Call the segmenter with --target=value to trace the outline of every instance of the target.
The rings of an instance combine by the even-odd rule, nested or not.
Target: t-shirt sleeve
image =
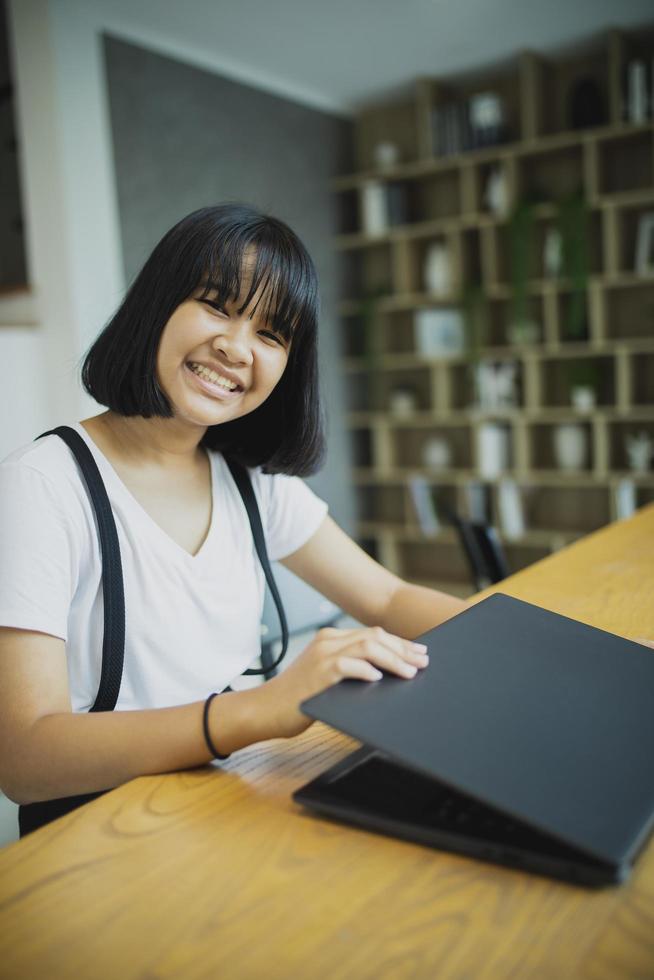
[[[0,625],[48,633],[66,640],[69,609],[76,585],[77,552],[76,537],[71,518],[65,514],[60,495],[46,476],[29,466],[18,462],[0,464]]]
[[[265,534],[268,553],[271,561],[279,560],[291,554],[307,542],[319,527],[327,513],[328,509],[327,503],[317,496],[300,478],[278,474],[271,476],[260,475],[260,479],[266,482]]]

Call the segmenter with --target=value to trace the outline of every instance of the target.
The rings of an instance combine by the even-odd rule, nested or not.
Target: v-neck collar
[[[78,422],[72,426],[84,439],[99,466],[130,504],[134,508],[153,533],[159,536],[161,540],[166,542],[168,547],[182,557],[184,561],[193,565],[201,564],[214,531],[217,518],[216,494],[217,484],[217,478],[213,454],[205,449],[209,463],[211,487],[211,515],[208,531],[197,552],[193,555],[171,537],[151,516],[125,484],[110,461],[100,449],[82,424]]]

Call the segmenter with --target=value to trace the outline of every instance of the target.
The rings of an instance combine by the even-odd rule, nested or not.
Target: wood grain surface
[[[592,891],[356,830],[309,815],[290,800],[292,791],[352,750],[357,744],[317,723],[300,738],[252,746],[223,764],[182,773],[138,779],[0,852],[0,977],[15,980],[42,978],[194,980],[198,978],[332,978],[342,980],[428,978],[544,980],[654,978],[654,844],[645,848],[627,885]],[[499,590],[628,637],[654,637],[654,505],[625,522],[609,526],[500,584]]]

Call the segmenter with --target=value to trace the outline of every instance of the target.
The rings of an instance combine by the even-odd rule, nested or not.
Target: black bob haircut
[[[318,300],[317,276],[311,257],[295,233],[282,221],[241,203],[228,203],[199,209],[179,221],[159,242],[134,281],[120,307],[87,352],[82,367],[82,384],[94,399],[121,416],[172,417],[172,409],[156,378],[156,356],[162,332],[176,308],[200,288],[204,297],[215,289],[219,302],[235,301],[240,295],[246,250],[256,257],[248,293],[238,315],[248,307],[261,285],[262,317],[291,344],[286,368],[276,387],[263,404],[245,416],[207,429],[201,444],[220,451],[247,466],[262,466],[265,472],[304,476],[317,471],[324,455],[323,421],[319,395],[317,342]]]

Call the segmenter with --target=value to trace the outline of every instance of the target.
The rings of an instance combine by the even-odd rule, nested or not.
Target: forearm
[[[177,771],[206,764],[212,758],[204,738],[202,722],[204,701],[170,708],[88,713],[57,713],[41,717],[21,739],[15,755],[14,776],[5,791],[15,802],[26,803],[98,791],[112,788],[138,776]],[[279,735],[266,685],[245,691],[221,694],[211,702],[209,717],[210,734],[217,750],[225,755],[252,743]]]
[[[379,624],[387,631],[396,635],[412,639],[431,629],[465,609],[468,603],[464,600],[442,592],[406,582],[402,582],[394,592],[384,611],[383,618]]]

